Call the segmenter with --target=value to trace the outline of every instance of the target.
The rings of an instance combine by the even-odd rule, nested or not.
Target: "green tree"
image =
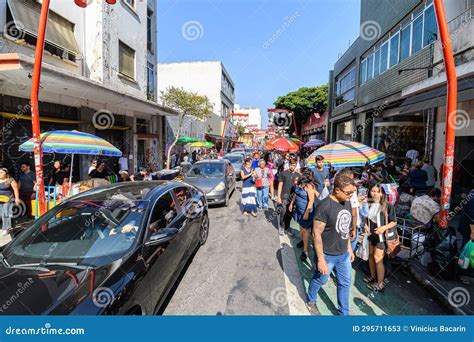
[[[174,142],[171,145],[168,150],[166,168],[169,169],[170,167],[171,152],[180,137],[182,128],[185,118],[189,118],[194,120],[205,121],[212,113],[212,105],[207,97],[199,95],[195,92],[187,91],[182,88],[171,87],[161,93],[161,99],[164,105],[179,111],[178,126]]]
[[[289,111],[294,113],[294,119],[300,134],[302,125],[308,119],[311,114],[316,112],[321,114],[325,112],[328,106],[328,84],[324,84],[324,85],[312,87],[303,87],[286,95],[280,96],[277,99],[274,103],[275,107],[289,110]],[[294,132],[294,128],[292,124],[289,129],[290,134]]]

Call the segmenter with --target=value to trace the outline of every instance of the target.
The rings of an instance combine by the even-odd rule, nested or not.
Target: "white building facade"
[[[260,129],[262,128],[262,117],[260,108],[256,107],[241,107],[240,105],[236,104],[234,107],[234,112],[237,113],[248,114],[248,119],[246,123],[246,125]]]
[[[156,72],[157,41],[156,36],[156,0],[141,1],[135,0],[120,0],[114,5],[109,5],[104,1],[91,1],[86,8],[77,7],[73,1],[52,1],[49,12],[39,97],[40,105],[41,130],[73,129],[98,135],[112,143],[124,153],[129,154],[129,170],[133,171],[142,165],[155,169],[162,167],[162,152],[164,148],[165,124],[164,115],[177,115],[174,111],[159,105],[157,101]],[[31,135],[31,125],[29,103],[38,22],[41,4],[33,0],[0,0],[0,112],[3,125],[10,124],[11,128],[2,135],[2,164],[16,169],[20,161],[32,161],[31,156],[17,153],[5,146],[11,144],[17,145]],[[84,179],[89,158],[77,157],[82,169],[75,177]],[[105,159],[106,164],[113,169],[114,161]],[[49,164],[52,159],[45,156],[45,165]]]
[[[224,120],[234,107],[235,95],[234,84],[229,74],[221,61],[198,61],[194,62],[166,63],[158,63],[158,88],[159,94],[172,86],[195,92],[208,97],[213,106],[213,115],[205,122],[198,122],[189,120],[184,123],[184,131],[183,135],[204,139],[214,142],[216,146],[220,146],[222,133],[224,126]],[[232,139],[235,133],[235,129],[233,125],[228,122],[226,126],[225,139],[228,145]],[[168,118],[168,123],[174,132],[177,127],[177,120],[173,118]],[[168,135],[169,143],[173,139],[174,135]]]

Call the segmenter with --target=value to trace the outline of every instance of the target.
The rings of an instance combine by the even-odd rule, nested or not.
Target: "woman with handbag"
[[[257,209],[256,204],[256,199],[255,176],[255,172],[251,168],[252,162],[252,158],[246,158],[240,172],[241,174],[242,183],[241,206],[243,214],[246,216],[250,213],[255,218]]]
[[[21,203],[19,195],[19,188],[17,183],[14,179],[10,177],[8,170],[5,168],[0,168],[0,217],[2,221],[2,229],[0,232],[0,236],[4,236],[8,234],[8,229],[12,228],[12,214],[13,204],[20,205]],[[12,198],[14,199],[14,203],[12,202]]]
[[[270,180],[271,177],[269,168],[266,167],[266,163],[264,159],[260,159],[258,167],[255,170],[255,174],[256,176],[255,181],[255,185],[257,189],[257,209],[261,209],[266,210],[268,209],[269,192]]]
[[[302,176],[298,183],[298,185],[295,189],[295,195],[293,196],[289,206],[289,211],[293,212],[294,207],[294,212],[293,217],[300,227],[300,232],[302,241],[297,244],[298,249],[299,248],[303,247],[303,251],[300,257],[300,261],[306,261],[308,256],[309,240],[312,231],[313,223],[313,219],[316,200],[319,195],[317,191],[312,170],[304,166],[301,170]]]
[[[397,227],[397,220],[394,206],[390,203],[388,203],[386,194],[380,184],[373,184],[368,191],[369,211],[365,226],[367,234],[370,234],[369,239],[369,256],[370,276],[364,278],[368,288],[376,292],[384,292],[385,288],[385,270],[383,262],[385,254],[388,252],[388,245],[392,249],[391,242],[398,238]]]

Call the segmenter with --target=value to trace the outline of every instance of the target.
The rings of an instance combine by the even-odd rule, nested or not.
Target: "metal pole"
[[[293,123],[295,132],[294,134],[296,138],[298,135],[298,133],[296,121],[294,112],[292,112],[292,117],[291,115]]]
[[[46,210],[45,201],[44,180],[43,173],[43,154],[42,143],[40,139],[40,123],[39,116],[38,99],[40,83],[41,69],[43,54],[46,28],[49,9],[50,0],[42,0],[41,10],[38,28],[38,32],[36,46],[34,66],[32,79],[31,102],[32,126],[34,149],[34,155],[36,178],[36,184],[38,191],[37,205],[40,209],[39,214],[43,214]]]
[[[452,185],[452,180],[455,144],[455,124],[457,105],[457,79],[454,59],[443,0],[434,0],[434,4],[443,52],[443,56],[447,78],[447,91],[445,149],[443,172],[442,187],[441,209],[440,216],[442,228],[447,228],[449,219],[448,214]]]
[[[226,128],[228,117],[229,119],[229,114],[226,114],[224,118],[224,124],[222,133],[221,137],[222,141],[221,147],[220,156],[223,156],[224,154],[224,141]]]

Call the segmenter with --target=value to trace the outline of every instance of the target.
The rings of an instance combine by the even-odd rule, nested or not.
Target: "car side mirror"
[[[164,228],[166,229],[161,229],[160,231],[153,233],[145,243],[145,246],[150,246],[162,244],[170,241],[174,239],[177,235],[179,231],[177,228]]]

